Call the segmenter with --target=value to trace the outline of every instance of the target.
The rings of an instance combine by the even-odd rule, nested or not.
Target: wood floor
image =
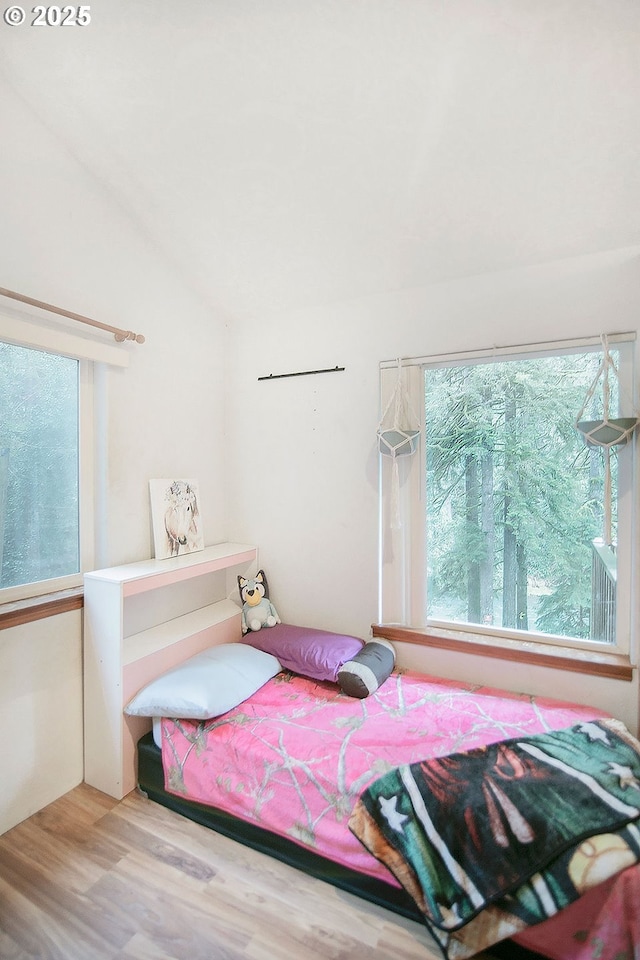
[[[172,813],[134,791],[120,803],[83,784],[0,837],[0,959],[7,960],[268,960],[440,960],[440,953],[422,925],[406,921]]]

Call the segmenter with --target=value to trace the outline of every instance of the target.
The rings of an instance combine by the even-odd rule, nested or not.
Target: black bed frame
[[[265,853],[312,876],[409,919],[423,923],[423,919],[414,902],[404,890],[351,870],[303,848],[292,841],[250,823],[245,822],[219,809],[182,798],[165,790],[161,753],[154,741],[152,733],[148,733],[138,741],[138,788],[150,799],[198,823],[260,852]],[[490,955],[501,960],[545,960],[539,954],[531,952],[509,940],[490,948]]]

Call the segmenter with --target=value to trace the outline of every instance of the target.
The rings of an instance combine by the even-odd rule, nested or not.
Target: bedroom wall
[[[98,377],[98,442],[103,470],[97,480],[98,567],[146,558],[151,552],[147,480],[176,473],[200,479],[206,543],[229,538],[256,543],[270,578],[273,598],[284,619],[367,636],[377,610],[377,459],[374,436],[378,418],[378,363],[383,358],[634,329],[639,325],[639,251],[616,252],[386,294],[373,299],[332,302],[297,313],[264,312],[233,330],[183,282],[178,266],[164,259],[152,241],[48,128],[47,118],[34,115],[0,77],[0,223],[0,285],[146,334],[144,346],[128,346],[132,363],[127,371],[103,370]],[[81,617],[72,614],[0,632],[0,707],[4,724],[20,732],[22,758],[6,740],[0,750],[3,785],[0,795],[0,833],[69,789],[82,777],[81,694]],[[637,684],[618,686],[578,679],[527,668],[526,676],[507,663],[501,668],[443,656],[432,662],[421,649],[401,650],[404,662],[448,675],[475,678],[487,668],[496,683],[619,705],[616,711],[630,720],[637,715]],[[326,367],[346,366],[345,373],[258,382],[258,376]]]
[[[98,549],[95,568],[147,558],[151,550],[148,499],[148,479],[177,475],[199,479],[206,543],[226,539],[226,507],[223,480],[225,399],[222,374],[226,337],[226,325],[186,288],[173,264],[163,259],[152,244],[48,128],[45,118],[35,117],[9,87],[0,82],[0,128],[3,132],[0,156],[0,286],[145,335],[145,345],[125,345],[131,356],[127,370],[102,369],[97,372],[96,439],[101,467],[97,480]],[[70,614],[0,631],[0,711],[3,730],[16,730],[0,747],[0,833],[68,790],[82,780],[82,623],[80,614]],[[18,309],[17,303],[0,298],[0,331],[2,309]]]
[[[283,619],[367,637],[377,614],[378,475],[375,436],[378,419],[378,364],[380,360],[623,331],[637,331],[640,319],[640,251],[636,248],[545,264],[518,271],[462,279],[367,300],[332,303],[304,313],[261,317],[234,336],[229,384],[234,400],[229,416],[231,449],[228,498],[233,536],[258,542],[274,601]],[[436,656],[404,644],[400,657],[408,665],[463,679],[482,679],[509,687],[592,702],[621,715],[635,728],[637,721],[637,683],[619,683],[495,661],[485,663],[443,652]],[[345,366],[345,372],[260,382],[258,376],[337,366]]]

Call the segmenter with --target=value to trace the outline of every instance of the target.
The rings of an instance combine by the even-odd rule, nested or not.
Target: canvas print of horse
[[[199,503],[198,482],[194,480],[178,479],[151,479],[149,484],[155,555],[156,559],[165,559],[205,549]]]

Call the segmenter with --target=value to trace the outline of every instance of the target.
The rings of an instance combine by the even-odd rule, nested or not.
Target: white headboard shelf
[[[237,590],[237,575],[248,576],[257,570],[257,547],[236,543],[218,543],[198,552],[165,560],[146,560],[87,573],[84,579],[84,632],[85,782],[119,800],[136,786],[135,749],[137,741],[151,726],[150,719],[125,716],[122,708],[147,682],[191,656],[216,643],[235,642],[241,638],[241,612]]]

